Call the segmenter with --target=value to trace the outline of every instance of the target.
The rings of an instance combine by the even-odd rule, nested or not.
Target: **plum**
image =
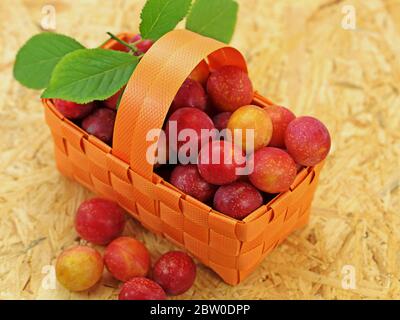
[[[141,55],[145,53],[151,48],[154,43],[152,40],[146,39],[142,39],[141,35],[139,34],[138,34],[126,40],[127,43],[132,44],[136,43],[136,46],[135,44],[137,51],[134,55],[137,56]],[[128,52],[130,51],[126,46],[124,51]]]
[[[76,230],[81,237],[87,241],[91,242],[98,245],[105,245],[121,235],[125,225],[125,211],[114,202],[100,198],[93,198],[82,203],[78,208],[75,219],[75,226]]]
[[[79,120],[85,117],[91,113],[95,107],[95,103],[94,102],[86,104],[79,104],[72,102],[59,99],[53,99],[53,102],[56,108],[62,115],[68,119],[73,120]]]
[[[119,294],[119,300],[166,300],[166,296],[165,292],[160,285],[153,281],[149,279],[142,277],[135,277],[128,281],[129,282],[124,283]]]
[[[82,122],[82,127],[85,131],[94,136],[98,138],[107,144],[111,144],[113,135],[114,127],[116,116],[116,112],[107,108],[100,108],[85,118]]]
[[[272,121],[273,127],[273,131],[271,140],[268,146],[273,147],[281,148],[285,148],[285,133],[288,126],[292,121],[296,119],[296,117],[291,111],[286,108],[281,106],[277,106],[273,105],[274,106],[268,106],[264,109],[269,115]]]
[[[210,70],[208,65],[206,61],[202,60],[204,61],[200,62],[192,72],[189,77],[190,78],[198,82],[204,87],[205,87],[210,74]]]
[[[232,115],[232,113],[230,112],[222,112],[224,113],[220,113],[213,117],[214,126],[215,126],[217,130],[221,131],[227,128],[229,120]]]
[[[104,103],[106,107],[113,110],[117,110],[117,105],[122,93],[123,93],[124,89],[125,88],[122,88],[116,93],[112,96],[105,100]]]
[[[137,51],[134,55],[137,56],[141,55],[147,52],[151,47],[154,43],[152,40],[146,39],[142,40],[141,34],[137,34],[125,39],[125,43],[132,44],[136,43],[136,47]],[[130,49],[122,44],[118,43],[114,45],[113,50],[126,52],[130,52]]]
[[[144,54],[153,46],[154,42],[152,40],[146,39],[136,44],[136,48],[138,49],[138,53],[135,54],[138,55]]]
[[[170,144],[170,148],[175,152],[180,150],[183,145],[188,145],[196,151],[196,155],[189,155],[192,156],[196,156],[201,147],[203,142],[202,135],[202,130],[206,130],[208,132],[215,129],[214,125],[212,121],[208,115],[204,112],[198,109],[188,107],[190,108],[183,108],[179,109],[172,114],[169,118],[167,123],[166,128],[167,141],[171,143],[170,139],[174,139],[171,135],[171,129],[172,125],[176,126],[177,132],[177,136],[178,140],[176,143],[177,150],[173,150],[176,148]],[[179,135],[186,129],[191,129],[195,135],[191,138],[187,138],[183,141],[178,141],[184,139],[179,139]]]
[[[112,49],[112,50],[125,52],[129,52],[131,50],[128,48],[124,45],[118,42],[116,42]],[[125,39],[124,39],[126,43],[131,44],[136,42],[140,40],[141,40],[141,38],[140,34],[136,34],[134,35],[129,37]]]
[[[260,192],[254,187],[250,184],[246,182],[242,182],[238,181],[228,185],[221,186],[217,191],[214,198],[214,208],[220,212],[230,216],[231,217],[236,219],[241,220],[257,209],[262,206],[263,202],[263,198]]]
[[[192,287],[196,277],[196,266],[192,258],[184,252],[172,251],[161,256],[154,265],[153,274],[153,278],[165,291],[168,295],[178,295],[184,293]]]
[[[243,153],[241,149],[235,146],[230,142],[220,140],[222,141],[214,141],[203,146],[200,152],[197,165],[200,173],[204,180],[213,185],[222,185],[231,183],[235,181],[239,178],[238,169],[245,165],[240,163],[243,157]]]
[[[104,254],[104,262],[109,272],[117,279],[121,281],[127,281],[135,277],[144,277],[148,274],[150,267],[150,255],[146,247],[136,239],[128,237],[120,237],[111,242],[107,247]]]
[[[82,291],[90,289],[92,287],[101,279],[104,267],[103,260],[99,252],[92,248],[84,246],[76,246],[62,252],[58,258],[56,264],[56,276],[58,281],[66,288],[71,291]]]
[[[273,132],[273,127],[271,119],[267,112],[261,108],[253,105],[247,105],[239,108],[233,113],[228,123],[228,128],[231,132],[233,137],[236,130],[240,130],[242,141],[242,147],[244,151],[252,152],[256,151],[265,146],[267,146],[271,139]],[[253,130],[254,136],[254,141],[247,141],[246,130]]]
[[[216,190],[216,187],[210,184],[203,179],[199,173],[196,165],[181,165],[176,167],[172,172],[170,180],[171,184],[181,190],[185,193],[203,202],[207,202],[213,197]]]
[[[258,189],[268,193],[274,194],[288,191],[295,179],[297,174],[297,165],[288,153],[278,148],[264,147],[256,152],[254,155],[254,171],[249,177],[251,183]]]
[[[197,108],[200,110],[205,111],[207,104],[207,97],[204,89],[201,84],[194,80],[187,78],[183,84],[176,95],[171,106],[170,111],[173,112],[181,108],[190,107]]]
[[[305,166],[314,166],[323,161],[329,153],[331,146],[331,138],[328,130],[324,124],[314,117],[300,117],[290,123],[287,128],[285,135],[285,144],[289,153],[298,164]]]
[[[233,112],[243,106],[251,104],[254,94],[252,83],[247,74],[247,73],[238,67],[234,66],[224,66],[211,73],[207,83],[207,91],[214,105],[222,112]]]

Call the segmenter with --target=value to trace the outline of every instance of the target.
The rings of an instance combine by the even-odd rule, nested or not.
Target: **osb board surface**
[[[297,232],[268,256],[256,272],[237,288],[226,285],[211,271],[199,264],[196,286],[179,298],[188,299],[218,298],[247,299],[340,299],[400,298],[399,267],[400,217],[399,181],[400,137],[400,0],[352,1],[357,13],[357,31],[347,31],[341,28],[342,7],[350,2],[325,0],[242,0],[238,26],[233,44],[247,56],[251,76],[258,90],[275,101],[289,107],[299,115],[313,115],[325,122],[333,135],[333,149],[322,175],[309,226]],[[70,293],[59,286],[54,291],[42,285],[47,265],[52,265],[62,249],[77,243],[78,239],[73,227],[74,213],[80,202],[92,195],[79,185],[64,178],[56,171],[50,134],[43,120],[43,111],[36,92],[21,87],[12,77],[12,67],[17,49],[32,35],[40,31],[41,8],[48,1],[36,0],[1,0],[0,5],[0,153],[0,299],[115,299],[118,291],[118,284],[106,275],[103,282],[90,292],[77,294]],[[66,1],[51,1],[57,12],[57,31],[74,36],[87,46],[96,46],[104,40],[106,31],[136,30],[143,1],[103,0]],[[161,253],[174,248],[169,242],[146,231],[135,222],[130,220],[126,232],[144,241],[152,253],[153,262]],[[353,266],[356,278],[355,289],[347,290],[342,287],[343,271],[345,266]]]

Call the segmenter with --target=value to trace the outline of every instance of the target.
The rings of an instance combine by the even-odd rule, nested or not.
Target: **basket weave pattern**
[[[279,195],[243,220],[239,221],[217,212],[210,207],[183,193],[154,173],[149,174],[144,170],[143,151],[146,146],[143,142],[141,150],[129,156],[124,150],[129,133],[126,127],[132,126],[132,121],[143,130],[140,120],[130,117],[131,123],[118,120],[121,112],[126,119],[126,112],[132,109],[132,92],[138,88],[130,83],[136,81],[131,79],[123,98],[117,117],[113,148],[87,133],[60,114],[54,106],[51,100],[43,100],[45,111],[46,121],[51,130],[55,146],[55,155],[58,168],[62,174],[73,179],[99,195],[117,202],[147,229],[155,233],[162,235],[177,245],[184,248],[203,263],[215,271],[226,282],[232,285],[240,283],[256,268],[263,258],[288,236],[293,231],[304,226],[308,222],[312,200],[318,183],[319,174],[323,164],[313,167],[302,169],[288,192]],[[140,67],[146,68],[146,59],[148,54],[154,58],[158,50],[165,50],[164,43],[171,43],[171,39],[166,38],[158,40],[162,43],[145,55],[135,72],[140,78]],[[213,41],[211,52],[217,52],[214,56],[215,60],[209,59],[210,65],[220,65],[218,46],[224,46]],[[262,107],[273,103],[256,93],[253,103]],[[163,106],[162,111],[157,113],[161,125],[169,106]],[[183,69],[181,79],[176,80],[176,89],[183,82],[185,73]],[[170,36],[179,43],[175,30]],[[184,37],[196,37],[185,31]],[[105,47],[112,47],[115,43],[111,41]],[[169,95],[166,100],[174,98]],[[135,140],[128,143],[136,144]],[[238,60],[235,52],[234,59]]]

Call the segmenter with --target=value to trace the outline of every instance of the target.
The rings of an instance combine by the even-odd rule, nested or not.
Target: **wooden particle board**
[[[197,280],[193,288],[178,299],[400,299],[400,130],[400,0],[342,1],[320,0],[240,0],[239,20],[233,43],[246,56],[254,86],[264,95],[294,111],[298,115],[312,115],[322,120],[330,130],[333,140],[332,151],[324,169],[311,211],[311,220],[307,227],[295,233],[268,256],[258,269],[243,283],[235,287],[227,286],[210,270],[199,264]],[[79,242],[73,227],[75,210],[83,200],[92,196],[86,189],[62,176],[56,170],[50,133],[44,121],[39,93],[20,86],[12,77],[12,68],[17,50],[29,37],[41,31],[42,7],[48,2],[40,0],[2,0],[0,6],[0,299],[113,299],[117,297],[119,284],[106,273],[100,284],[88,292],[74,294],[51,282],[51,268],[61,250]],[[145,1],[127,0],[87,0],[76,2],[53,0],[52,4],[56,10],[57,32],[73,36],[87,46],[97,46],[106,39],[106,31],[115,32],[137,30],[140,10]],[[151,252],[153,261],[164,252],[175,248],[171,243],[145,230],[131,219],[124,233],[142,239]],[[357,30],[345,30],[342,26],[344,4],[355,8]]]

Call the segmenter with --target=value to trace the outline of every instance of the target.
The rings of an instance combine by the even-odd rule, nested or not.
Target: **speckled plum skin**
[[[208,78],[209,78],[210,72],[208,64],[203,60],[203,61],[198,64],[197,66],[192,72],[189,77],[190,78],[198,82],[204,87],[206,86]]]
[[[198,109],[188,107],[190,108],[183,108],[179,109],[172,114],[169,118],[166,127],[167,142],[170,138],[169,134],[171,122],[176,122],[178,138],[181,131],[185,129],[190,129],[194,130],[197,134],[197,140],[190,140],[196,146],[199,151],[201,147],[201,129],[211,130],[215,129],[214,125],[210,117],[204,112]],[[178,150],[189,141],[188,139],[186,142],[178,141],[177,146]]]
[[[79,104],[59,99],[53,99],[53,102],[56,108],[62,115],[68,119],[73,120],[79,120],[85,117],[91,113],[95,107],[95,103],[83,104]]]
[[[56,276],[58,281],[67,289],[71,291],[82,291],[90,289],[92,287],[101,279],[104,267],[103,260],[99,252],[92,248],[83,246],[76,246],[64,251],[58,258],[56,264]]]
[[[215,107],[222,112],[233,112],[243,106],[251,104],[254,94],[252,83],[246,72],[235,66],[224,66],[211,73],[207,83],[207,91]]]
[[[214,199],[214,208],[220,212],[225,214],[231,217],[236,219],[241,220],[245,218],[251,213],[263,205],[263,198],[260,192],[254,187],[250,184],[245,182],[234,182],[234,183],[220,187],[216,193]]]
[[[99,245],[105,245],[121,235],[124,229],[125,223],[125,211],[114,202],[100,198],[93,198],[82,203],[78,208],[75,219],[75,227],[80,237],[92,243]]]
[[[85,118],[82,122],[82,127],[85,131],[94,136],[98,138],[107,144],[111,144],[113,135],[115,120],[116,116],[116,112],[107,108],[100,108]]]
[[[288,191],[295,179],[297,174],[297,165],[288,153],[278,148],[265,147],[254,153],[254,172],[248,177],[253,185],[260,190],[271,194],[275,194]]]
[[[171,106],[170,111],[174,112],[179,109],[187,107],[191,107],[196,108],[200,110],[205,111],[207,104],[207,98],[206,93],[204,89],[201,84],[194,80],[187,78],[179,90],[176,95]]]
[[[149,279],[142,277],[135,277],[127,282],[123,284],[123,285],[119,294],[119,300],[166,300],[166,296],[165,292],[160,285],[153,281]]]
[[[202,202],[208,202],[214,195],[216,190],[216,186],[210,184],[203,179],[199,173],[196,165],[178,165],[172,172],[170,180],[171,184],[181,190],[185,193],[197,199]]]
[[[148,274],[150,267],[150,255],[146,247],[136,239],[128,237],[121,237],[116,239],[107,246],[104,255],[104,262],[109,272],[117,279],[124,282],[136,277],[144,277]]]
[[[228,124],[229,121],[232,115],[232,113],[230,112],[222,112],[224,113],[220,113],[213,117],[214,126],[215,126],[217,130],[221,131],[227,128]]]
[[[300,117],[290,123],[285,134],[285,141],[286,147],[289,153],[298,164],[305,166],[314,166],[323,161],[329,153],[331,146],[331,138],[328,130],[324,124],[318,120],[312,117]]]
[[[192,287],[196,277],[196,266],[192,258],[184,252],[172,251],[161,256],[154,266],[153,274],[153,278],[165,291],[169,295],[179,295],[184,293]]]
[[[242,130],[242,147],[245,152],[247,150],[251,152],[258,150],[263,147],[268,145],[272,137],[273,131],[273,127],[271,119],[267,112],[261,108],[257,106],[251,105],[241,107],[234,112],[231,117],[228,123],[228,128],[234,136],[234,130]],[[251,144],[247,142],[246,129],[254,130],[254,139],[252,142],[254,148],[250,148]]]
[[[200,175],[209,183],[215,185],[223,185],[231,183],[235,181],[240,177],[237,174],[237,169],[243,166],[237,162],[238,157],[234,155],[243,155],[242,150],[230,142],[222,141],[214,141],[205,145],[204,145],[200,152],[197,165]],[[220,159],[219,163],[215,163],[213,159]],[[226,158],[230,160],[225,162],[225,153],[227,152]]]
[[[291,111],[284,107],[280,106],[269,106],[264,109],[269,115],[272,121],[273,127],[273,132],[271,140],[268,146],[273,147],[281,148],[285,148],[285,133],[288,126],[292,121],[296,119],[296,116]]]

